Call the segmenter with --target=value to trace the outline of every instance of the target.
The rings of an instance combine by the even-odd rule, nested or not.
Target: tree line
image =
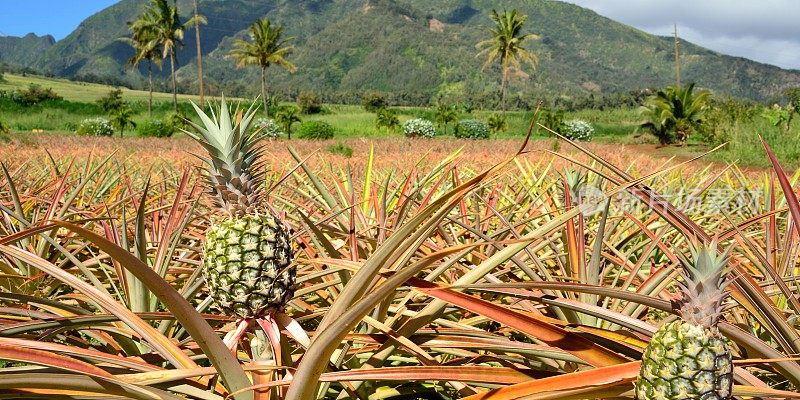
[[[178,61],[175,50],[183,46],[183,39],[187,29],[195,28],[199,45],[199,26],[207,23],[207,19],[198,13],[196,0],[194,15],[186,21],[182,20],[175,0],[150,0],[141,15],[128,25],[132,36],[125,39],[135,50],[135,54],[129,61],[130,66],[139,66],[142,62],[147,64],[151,109],[153,86],[153,65],[161,69],[165,61],[169,62],[174,106],[177,111],[177,82],[176,73]],[[535,70],[539,56],[525,46],[528,41],[540,39],[537,35],[523,32],[528,17],[513,9],[500,12],[494,9],[490,15],[495,25],[488,30],[489,38],[476,44],[479,57],[485,57],[484,70],[495,64],[499,64],[501,72],[501,108],[505,117],[508,82],[512,73],[528,66]],[[268,95],[268,67],[278,66],[292,73],[298,68],[288,59],[294,48],[290,43],[294,38],[284,36],[284,27],[276,24],[264,16],[249,27],[249,39],[236,38],[228,55],[239,68],[254,66],[261,69],[261,99],[264,105],[264,111],[269,116]],[[201,96],[203,88],[202,61],[198,58],[199,75]]]

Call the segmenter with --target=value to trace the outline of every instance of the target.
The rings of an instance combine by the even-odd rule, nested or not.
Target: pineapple
[[[204,275],[212,297],[221,312],[241,318],[260,318],[282,309],[294,293],[296,271],[291,267],[292,251],[288,232],[280,220],[267,209],[263,200],[264,174],[258,161],[261,152],[256,146],[265,134],[260,131],[252,132],[248,129],[255,113],[254,107],[243,113],[238,113],[236,121],[232,122],[228,107],[223,97],[218,114],[208,115],[194,104],[203,126],[190,122],[194,132],[184,131],[206,149],[209,157],[200,157],[203,162],[208,191],[213,195],[215,207],[224,213],[224,217],[213,221],[206,235],[203,257]]]
[[[727,254],[717,255],[715,243],[707,247],[699,247],[693,251],[694,265],[686,263],[682,274],[684,282],[681,286],[683,297],[680,302],[680,319],[666,324],[658,329],[645,351],[635,389],[635,395],[638,400],[668,399],[673,400],[722,400],[731,398],[733,378],[733,364],[731,350],[716,327],[721,311],[722,304],[727,296],[725,275],[726,275]]]

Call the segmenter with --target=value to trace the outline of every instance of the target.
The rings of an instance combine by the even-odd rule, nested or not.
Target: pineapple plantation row
[[[798,176],[787,177],[774,158],[771,172],[744,172],[733,166],[701,168],[694,162],[603,158],[578,145],[564,143],[562,153],[548,156],[536,143],[506,143],[478,158],[467,149],[449,155],[407,158],[400,164],[375,156],[325,163],[315,151],[255,146],[258,138],[237,133],[249,114],[230,115],[223,109],[192,131],[208,150],[204,173],[188,166],[199,164],[177,148],[175,162],[146,162],[135,154],[95,152],[70,156],[56,146],[3,156],[0,210],[0,398],[268,399],[388,399],[392,398],[551,399],[639,398],[722,399],[731,397],[800,398],[800,301],[797,296],[800,206],[791,188]],[[284,234],[292,254],[282,254]]]

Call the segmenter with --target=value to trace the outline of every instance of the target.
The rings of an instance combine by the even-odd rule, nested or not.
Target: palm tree
[[[136,124],[133,120],[134,112],[127,104],[115,110],[111,114],[111,122],[119,131],[121,137],[123,137],[126,127],[131,126],[136,129]]]
[[[136,67],[143,61],[147,61],[149,98],[148,103],[148,113],[152,118],[152,111],[153,93],[154,89],[152,67],[154,63],[161,69],[163,65],[161,56],[162,52],[159,42],[149,35],[149,32],[142,27],[152,24],[149,22],[142,22],[137,24],[129,23],[129,27],[131,31],[131,37],[122,39],[131,45],[135,50],[134,56],[128,62],[129,66]],[[147,13],[139,18],[149,18]]]
[[[439,125],[444,127],[444,135],[447,135],[447,128],[449,123],[457,121],[458,117],[458,113],[456,105],[449,105],[441,103],[437,107],[435,114],[435,120]]]
[[[288,106],[286,107],[282,107],[276,114],[275,120],[282,128],[287,135],[287,139],[291,139],[291,133],[292,125],[296,122],[302,122],[301,118],[298,115],[298,111],[297,107],[293,106]]]
[[[267,68],[274,64],[283,67],[291,73],[296,71],[297,67],[285,58],[293,51],[293,46],[287,45],[292,38],[282,38],[284,29],[282,26],[273,26],[268,18],[262,18],[250,26],[250,41],[239,39],[234,43],[234,48],[230,51],[229,56],[236,60],[238,68],[249,66],[259,66],[261,70],[261,95],[266,115],[269,116],[267,93]]]
[[[648,130],[656,136],[662,145],[670,144],[676,140],[683,145],[691,133],[702,125],[704,115],[708,107],[711,95],[709,91],[704,90],[694,93],[694,83],[682,87],[668,86],[646,100],[645,105],[640,108],[639,113],[645,120],[641,127]]]
[[[482,49],[477,56],[485,55],[487,59],[482,68],[484,70],[494,63],[499,62],[501,69],[501,98],[503,115],[506,115],[506,92],[511,68],[520,70],[523,63],[528,63],[534,70],[538,62],[538,56],[523,46],[525,41],[539,39],[538,35],[522,33],[523,26],[527,20],[527,16],[518,14],[518,10],[514,9],[510,11],[504,10],[502,14],[493,9],[491,17],[495,23],[494,27],[488,30],[493,36],[489,39],[478,43],[476,47]]]
[[[186,29],[198,23],[206,23],[204,16],[196,16],[182,23],[175,1],[172,6],[165,0],[152,0],[140,17],[131,24],[131,31],[138,32],[144,37],[150,38],[150,45],[158,44],[161,49],[161,54],[163,59],[169,58],[170,62],[173,94],[173,103],[177,112],[177,90],[176,71],[178,62],[176,53],[177,49],[183,46],[183,40]]]

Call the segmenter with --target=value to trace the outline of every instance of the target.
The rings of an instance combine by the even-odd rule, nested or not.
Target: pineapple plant
[[[635,385],[635,395],[638,400],[658,400],[662,399],[681,400],[722,400],[731,398],[733,378],[733,364],[731,350],[717,327],[722,305],[728,294],[726,288],[728,281],[726,277],[727,254],[717,254],[716,243],[706,246],[699,246],[693,250],[693,263],[685,262],[682,274],[683,282],[679,284],[682,292],[679,313],[680,318],[664,325],[657,330],[644,352],[640,372]]]
[[[214,205],[223,216],[213,221],[206,235],[203,254],[203,271],[212,299],[223,313],[244,319],[264,317],[281,310],[294,294],[296,271],[291,267],[292,255],[289,233],[280,219],[271,212],[264,201],[264,173],[258,160],[261,153],[257,144],[267,136],[262,129],[249,129],[256,110],[254,106],[245,112],[238,111],[234,122],[231,118],[231,113],[223,97],[218,113],[207,114],[193,103],[203,125],[189,122],[194,131],[184,131],[206,149],[207,157],[201,156],[207,188],[214,200]]]

